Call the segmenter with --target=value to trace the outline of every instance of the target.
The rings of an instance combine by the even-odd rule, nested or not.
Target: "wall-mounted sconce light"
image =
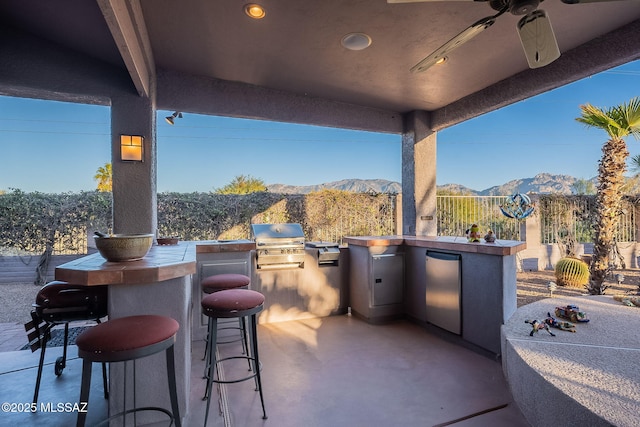
[[[177,112],[177,111],[170,116],[165,117],[166,122],[171,125],[174,125],[174,122],[175,118],[181,118],[183,117],[181,112]]]
[[[143,147],[144,137],[140,136],[125,135],[121,135],[121,161],[134,161],[143,162]]]

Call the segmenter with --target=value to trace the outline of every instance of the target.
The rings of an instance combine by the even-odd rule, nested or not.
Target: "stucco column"
[[[402,187],[403,235],[432,236],[437,236],[436,203],[436,133],[430,129],[429,123],[430,119],[429,113],[425,111],[413,111],[404,117],[404,129],[402,139]]]
[[[157,196],[156,121],[155,106],[153,100],[145,97],[140,97],[136,94],[126,94],[112,98],[111,115],[112,149],[113,193],[113,227],[115,233],[155,233],[157,228]],[[120,160],[120,138],[121,134],[144,136],[143,162],[129,162]]]

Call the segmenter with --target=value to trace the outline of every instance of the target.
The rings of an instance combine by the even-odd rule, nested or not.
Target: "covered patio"
[[[259,398],[251,382],[226,385],[214,398],[219,396],[220,408],[213,399],[208,426],[310,426],[323,427],[346,426],[447,426],[528,426],[517,405],[513,402],[499,362],[448,340],[437,333],[404,321],[381,325],[371,325],[350,315],[260,325],[259,333],[267,420],[263,420]],[[0,353],[0,397],[3,402],[31,402],[39,354],[26,351]],[[61,377],[53,376],[53,365],[62,348],[56,347],[48,351],[38,406],[77,401],[81,367],[74,348],[70,349],[71,359]],[[204,341],[195,341],[193,348],[192,359],[190,412],[182,425],[203,426],[205,404],[202,400],[205,384],[202,378]],[[41,425],[66,427],[75,423],[77,412],[40,410],[36,413],[2,413],[3,422],[25,426]],[[95,366],[89,405],[88,426],[106,417],[107,405],[103,398],[99,366]],[[246,364],[225,366],[225,378],[246,374]],[[219,346],[221,356],[237,349],[238,343]]]
[[[409,72],[412,66],[475,22],[496,12],[485,2],[413,2],[398,4],[381,0],[266,2],[264,19],[252,20],[237,1],[112,0],[45,2],[33,0],[8,0],[0,3],[0,57],[0,93],[4,95],[105,105],[111,107],[111,139],[113,174],[113,224],[115,233],[155,233],[157,229],[156,178],[156,112],[160,110],[237,117],[402,134],[402,235],[408,238],[436,237],[436,137],[439,130],[593,74],[640,58],[640,4],[633,0],[571,4],[548,0],[542,5],[552,19],[561,56],[546,67],[529,69],[515,30],[519,16],[503,13],[492,26],[446,57],[445,63],[418,74]],[[257,408],[259,404],[248,382],[222,390],[221,416],[211,418],[210,425],[272,425],[276,426],[395,425],[528,425],[512,399],[499,362],[427,328],[403,320],[374,326],[345,314],[340,316],[261,324],[260,331],[268,420],[263,421]],[[24,352],[0,354],[3,401],[30,403],[37,356]],[[57,381],[46,371],[40,401],[56,403],[77,400],[79,362],[75,359]],[[202,343],[194,334],[191,358],[191,391],[185,425],[202,424]],[[25,425],[69,425],[76,413],[2,414],[2,419]],[[122,161],[121,136],[143,136],[143,161]],[[100,400],[100,381],[95,381],[91,404],[93,421],[107,414],[106,404]],[[365,50],[351,50],[348,39],[372,41]],[[512,255],[503,265],[509,276],[516,273]],[[502,11],[516,2],[491,2]],[[503,304],[515,307],[515,297]]]
[[[153,232],[157,229],[156,204],[156,126],[156,110],[237,117],[402,134],[403,235],[435,236],[436,152],[437,131],[507,105],[640,58],[640,4],[631,0],[567,4],[557,0],[546,0],[541,6],[552,20],[561,57],[546,66],[530,69],[516,30],[520,15],[502,13],[491,27],[449,54],[445,63],[414,74],[409,69],[472,24],[512,4],[502,0],[490,7],[488,2],[418,2],[398,3],[381,0],[326,1],[319,7],[314,1],[288,1],[262,5],[266,11],[263,19],[251,19],[237,1],[186,0],[178,4],[163,0],[66,0],[54,3],[12,0],[0,4],[3,66],[0,70],[0,94],[4,95],[107,105],[111,106],[111,137],[113,177],[114,233]],[[120,135],[144,136],[143,162],[122,162],[120,151]],[[370,40],[367,48],[358,51],[342,40]],[[522,126],[535,126],[535,119]],[[536,0],[524,9],[535,8]]]

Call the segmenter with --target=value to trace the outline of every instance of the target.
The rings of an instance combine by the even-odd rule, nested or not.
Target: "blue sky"
[[[209,191],[227,184],[237,175],[251,175],[269,184],[309,185],[351,178],[401,180],[401,136],[288,124],[187,114],[172,127],[164,122],[164,117],[172,112],[160,111],[158,115],[158,191]],[[636,61],[479,117],[438,132],[437,184],[457,183],[479,191],[514,179],[532,177],[541,172],[570,175],[579,178],[593,178],[597,173],[597,165],[606,134],[600,130],[587,128],[574,120],[580,115],[579,104],[590,103],[602,108],[617,105],[640,95],[640,61]],[[99,167],[110,161],[109,127],[109,109],[105,107],[0,96],[0,190],[16,188],[24,191],[57,192],[74,192],[95,189],[94,175]],[[632,156],[640,153],[640,142],[630,138],[627,142]]]

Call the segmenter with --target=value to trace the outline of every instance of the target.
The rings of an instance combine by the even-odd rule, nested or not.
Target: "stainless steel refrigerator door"
[[[427,251],[426,260],[426,317],[428,322],[434,325],[456,334],[461,335],[461,255],[432,251]]]

